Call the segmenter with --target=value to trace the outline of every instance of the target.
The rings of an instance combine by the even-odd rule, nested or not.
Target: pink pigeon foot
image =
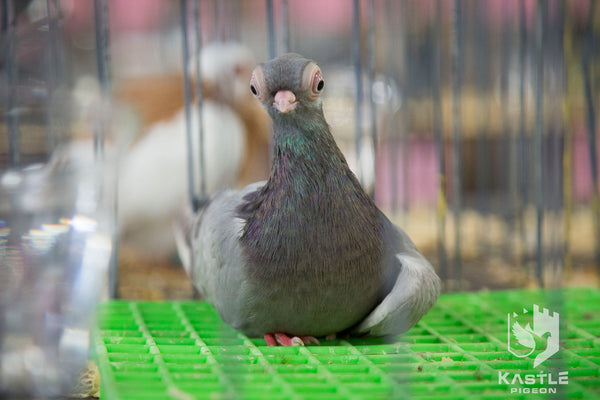
[[[266,342],[267,346],[273,347],[278,345],[277,344],[277,343],[273,335],[273,334],[268,333],[264,335],[264,338]]]
[[[295,336],[291,337],[283,333],[276,333],[272,334],[267,332],[264,336],[267,346],[277,346],[277,344],[284,346],[301,346],[308,345],[313,343],[320,344],[320,342],[315,337],[309,336]]]

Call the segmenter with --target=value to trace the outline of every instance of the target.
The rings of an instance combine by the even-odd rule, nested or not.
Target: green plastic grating
[[[549,394],[535,394],[554,389],[561,398],[600,399],[600,290],[570,288],[558,291],[512,291],[444,294],[433,309],[410,332],[392,339],[340,339],[317,346],[297,347],[266,347],[263,339],[250,339],[223,323],[212,307],[204,302],[132,302],[116,301],[100,304],[95,342],[96,357],[101,374],[101,398],[110,400],[195,399],[325,399],[330,400],[414,398],[419,399],[516,399],[549,398]],[[544,345],[527,357],[518,357],[510,353],[507,346],[507,314],[532,308],[533,303],[560,314],[560,350],[534,369],[534,357],[543,351]],[[551,372],[556,378],[561,371],[568,371],[568,384],[560,385],[543,383],[511,382],[516,372],[524,381],[528,376]],[[508,373],[507,384],[498,377]]]

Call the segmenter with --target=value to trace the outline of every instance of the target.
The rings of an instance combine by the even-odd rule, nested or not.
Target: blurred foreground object
[[[131,130],[130,119],[122,119],[96,103],[90,103],[93,113],[75,106],[81,102],[56,98],[51,100],[53,119],[61,129],[53,132],[58,145],[48,154],[39,154],[40,162],[17,165],[3,170],[0,179],[0,391],[49,396],[69,393],[77,381],[77,375],[87,361],[89,344],[89,329],[94,320],[94,312],[101,295],[106,296],[106,280],[113,257],[116,220],[116,164],[120,139],[124,131]],[[102,120],[105,137],[112,144],[106,146],[101,157],[94,148],[91,136]],[[30,137],[39,120],[20,124],[19,136]],[[27,153],[28,147],[23,143],[22,152]]]
[[[71,393],[88,358],[90,329],[95,319],[95,309],[102,294],[108,296],[105,283],[114,263],[114,236],[116,224],[116,160],[134,126],[132,117],[122,108],[113,108],[107,95],[109,86],[105,75],[102,80],[98,68],[107,71],[106,38],[101,18],[96,21],[98,32],[91,23],[87,33],[97,38],[98,52],[89,52],[90,57],[99,59],[98,66],[75,73],[72,60],[65,56],[68,43],[62,34],[64,11],[57,0],[25,2],[2,1],[0,11],[0,113],[2,117],[0,141],[0,398],[61,396]]]
[[[100,374],[96,362],[92,361],[89,361],[86,367],[81,370],[79,381],[69,396],[75,398],[87,398],[91,397],[100,398]]]

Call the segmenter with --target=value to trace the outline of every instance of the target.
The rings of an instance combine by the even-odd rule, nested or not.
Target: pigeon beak
[[[298,104],[296,97],[292,91],[286,90],[279,90],[275,95],[273,105],[279,112],[283,113],[287,113],[295,109]]]

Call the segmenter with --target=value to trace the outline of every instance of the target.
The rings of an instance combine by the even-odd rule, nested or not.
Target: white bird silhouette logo
[[[523,357],[528,355],[535,350],[536,345],[535,340],[533,335],[538,336],[531,328],[529,323],[526,324],[524,329],[518,322],[514,322],[512,326],[512,332],[514,336],[517,340],[519,344],[531,350],[530,352],[523,356]]]
[[[517,357],[521,358],[529,356],[536,348],[536,344],[546,340],[545,349],[534,358],[534,368],[542,363],[559,350],[559,313],[555,312],[550,315],[548,309],[544,308],[540,311],[540,307],[534,303],[533,308],[533,322],[534,330],[528,322],[524,327],[517,322],[511,322],[511,313],[508,313],[508,350]],[[510,338],[514,338],[521,348],[515,349],[510,345],[515,341]],[[513,319],[518,317],[517,313],[512,313]],[[523,307],[523,314],[527,314],[528,310]],[[521,354],[528,349],[528,354]]]

